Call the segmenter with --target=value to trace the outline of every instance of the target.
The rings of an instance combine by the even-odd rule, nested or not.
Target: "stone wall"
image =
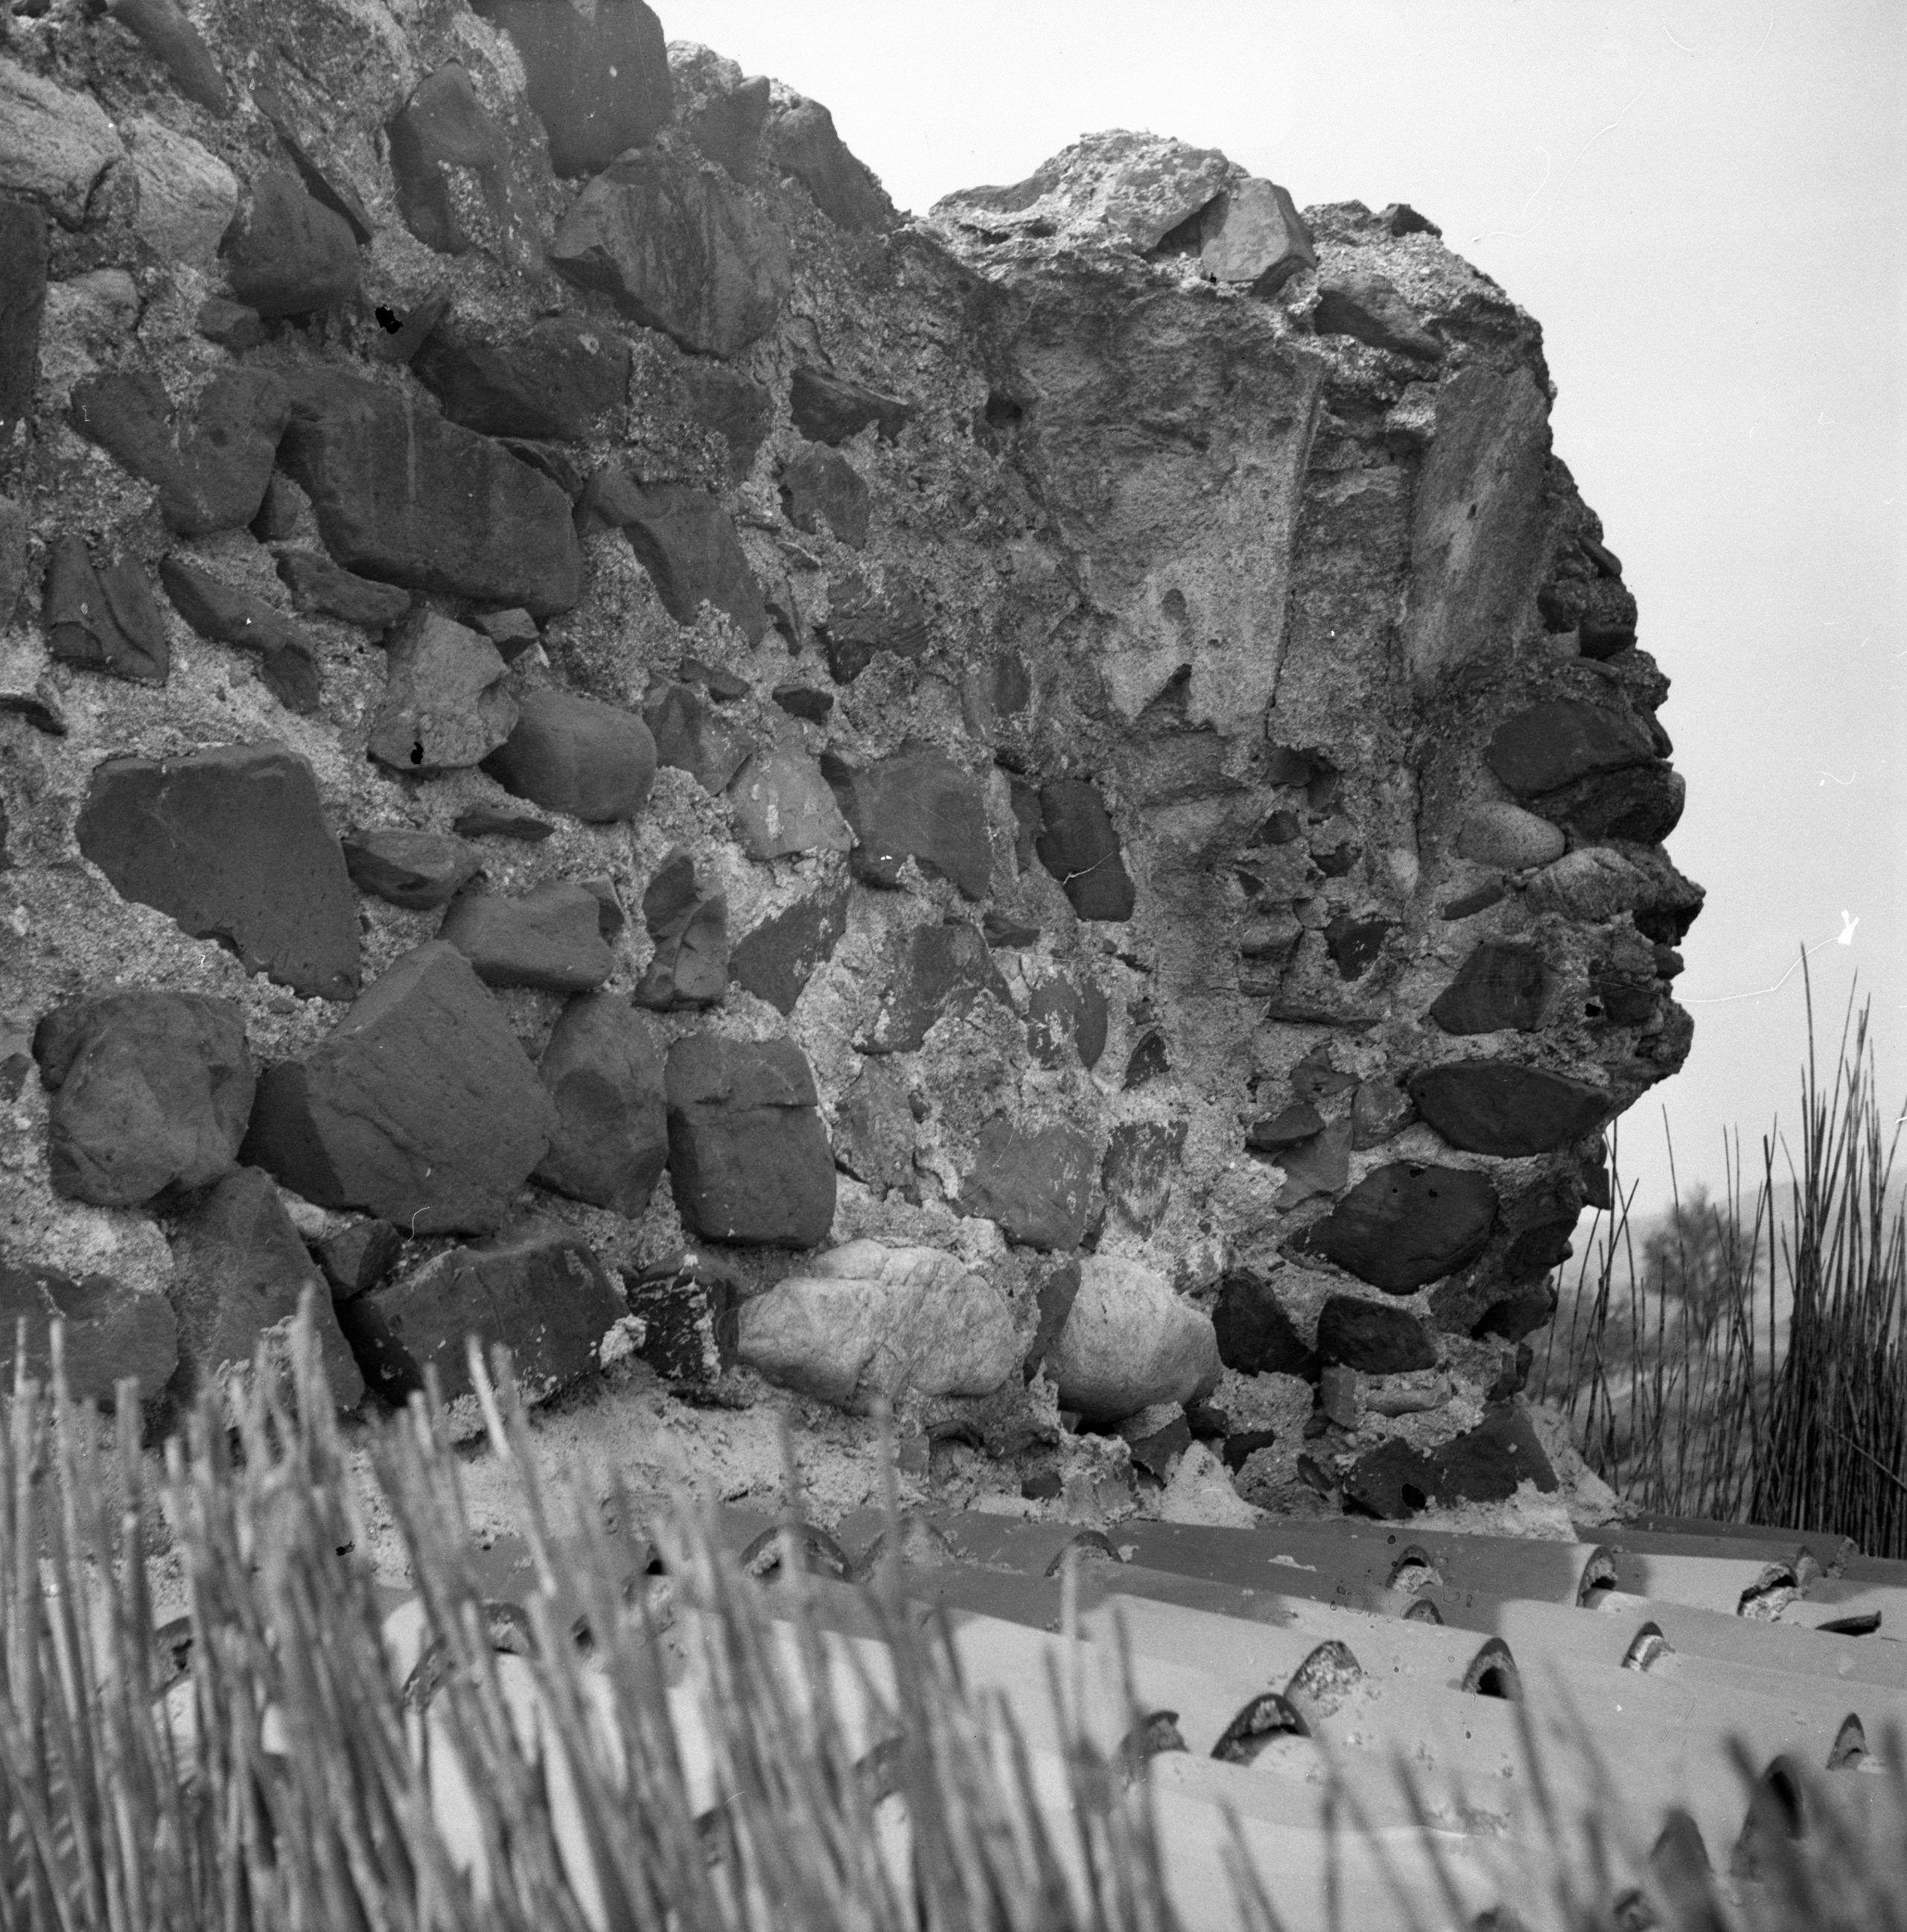
[[[1408,206],[1310,207],[1210,151],[1120,131],[1087,136],[1018,185],[970,190],[904,220],[816,104],[664,32],[641,0],[33,1],[0,16],[0,1226],[7,1313],[65,1312],[91,1393],[139,1372],[153,1424],[319,1284],[338,1400],[400,1400],[434,1362],[454,1393],[465,1328],[509,1342],[540,1396],[636,1350],[687,1398],[745,1400],[761,1378],[856,1412],[894,1402],[904,1431],[984,1443],[1036,1497],[1087,1451],[1162,1480],[1200,1436],[1257,1503],[1390,1513],[1549,1478],[1516,1396],[1579,1209],[1607,1198],[1601,1131],[1688,1051],[1674,949],[1702,901],[1663,853],[1682,798],[1622,568],[1552,447],[1539,328]]]

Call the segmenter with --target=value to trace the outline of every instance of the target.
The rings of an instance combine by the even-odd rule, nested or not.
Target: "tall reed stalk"
[[[1573,1292],[1562,1289],[1531,1393],[1558,1403],[1576,1424],[1587,1460],[1625,1498],[1651,1512],[1849,1534],[1870,1555],[1907,1555],[1907,1204],[1889,1195],[1900,1120],[1890,1137],[1875,1087],[1869,1001],[1855,1019],[1851,992],[1834,1082],[1825,1093],[1816,1055],[1811,982],[1803,958],[1810,1046],[1803,1078],[1799,1168],[1778,1122],[1762,1142],[1762,1174],[1750,1212],[1744,1214],[1741,1146],[1724,1144],[1725,1198],[1684,1205],[1670,1147],[1673,1204],[1668,1229],[1639,1258],[1612,1132],[1613,1209],[1597,1214]],[[1794,1187],[1788,1226],[1777,1227],[1775,1162],[1779,1145]]]

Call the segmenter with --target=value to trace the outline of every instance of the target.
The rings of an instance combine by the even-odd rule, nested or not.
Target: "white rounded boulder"
[[[845,1408],[865,1411],[877,1396],[892,1402],[907,1388],[927,1395],[981,1396],[991,1393],[1013,1372],[1021,1352],[1009,1306],[1000,1292],[945,1253],[925,1247],[896,1246],[862,1238],[829,1251],[742,1307],[739,1351],[742,1360],[774,1382]]]
[[[1191,1402],[1216,1388],[1222,1371],[1213,1324],[1207,1315],[1181,1299],[1159,1274],[1137,1262],[1098,1254],[1081,1259],[1079,1289],[1059,1339],[1045,1360],[1057,1384],[1060,1408],[1076,1412],[1089,1426],[1115,1423],[1155,1403]]]

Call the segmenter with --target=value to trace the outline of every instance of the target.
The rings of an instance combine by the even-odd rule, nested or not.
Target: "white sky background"
[[[901,208],[922,212],[955,187],[1015,180],[1085,130],[1123,125],[1212,146],[1309,202],[1408,201],[1540,320],[1555,383],[1555,437],[1640,600],[1641,639],[1674,682],[1663,715],[1690,799],[1669,853],[1709,893],[1677,990],[1697,1020],[1688,1064],[1624,1117],[1621,1168],[1642,1213],[1669,1200],[1664,1109],[1681,1180],[1723,1183],[1724,1131],[1737,1131],[1752,1185],[1777,1114],[1798,1157],[1799,1072],[1808,1048],[1801,973],[1762,998],[1811,946],[1818,1047],[1831,1071],[1850,992],[1870,997],[1884,1118],[1907,1112],[1907,461],[1902,378],[1907,288],[1907,7],[1891,0],[1016,0],[926,8],[913,0],[654,0],[670,38],[697,40],[820,99]]]

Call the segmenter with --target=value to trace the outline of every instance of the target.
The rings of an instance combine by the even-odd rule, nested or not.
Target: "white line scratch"
[[[1772,986],[1759,991],[1702,1000],[1687,1000],[1680,1003],[1685,1006],[1732,1003],[1740,1000],[1759,998],[1778,992],[1803,962],[1799,958]],[[1860,922],[1858,916],[1852,916],[1845,909],[1842,914],[1843,926],[1841,933],[1806,950],[1802,958],[1810,958],[1831,943],[1852,946],[1855,929]]]

